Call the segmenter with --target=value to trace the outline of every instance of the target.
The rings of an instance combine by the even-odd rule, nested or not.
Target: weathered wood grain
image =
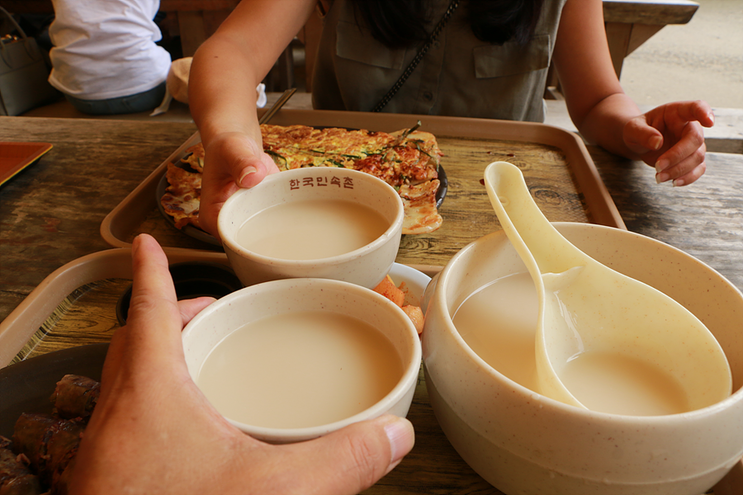
[[[80,287],[67,297],[37,331],[15,358],[13,362],[31,358],[47,353],[76,346],[109,342],[119,325],[116,311],[118,302],[122,295],[131,285],[131,280],[119,280],[107,279],[94,282]]]
[[[19,118],[0,117],[0,133],[4,140],[53,142],[55,147],[47,156],[0,188],[0,319],[4,318],[45,276],[66,262],[108,247],[99,236],[99,226],[105,215],[195,131],[192,124]],[[629,229],[653,237],[682,249],[715,268],[740,288],[743,282],[743,155],[708,153],[708,173],[693,186],[678,188],[655,184],[653,170],[641,163],[623,160],[595,147],[588,148]],[[591,219],[558,150],[539,145],[493,141],[487,143],[440,137],[446,156],[444,163],[451,185],[441,209],[445,226],[430,236],[405,236],[398,261],[409,263],[442,264],[466,243],[499,228],[480,179],[488,162],[503,159],[521,166],[534,195],[550,220],[586,221]],[[365,493],[373,494],[456,493],[501,494],[466,466],[443,435],[432,411],[424,381],[420,377],[409,416],[416,429],[416,446],[397,468]],[[105,280],[86,286],[70,296],[45,325],[39,342],[24,351],[30,356],[74,345],[108,340],[117,326],[115,305],[128,280]],[[155,208],[138,229],[194,244],[166,223]]]
[[[119,121],[76,119],[49,119],[14,117],[0,117],[0,139],[5,141],[53,143],[54,147],[35,164],[18,174],[0,188],[0,320],[4,319],[47,275],[66,263],[87,254],[109,248],[98,232],[104,216],[196,130],[193,124],[171,124],[136,121]]]
[[[588,222],[589,218],[582,198],[571,177],[569,166],[560,150],[536,143],[521,143],[505,141],[455,138],[438,136],[440,146],[444,154],[442,165],[446,171],[449,183],[448,191],[439,211],[445,221],[440,229],[428,235],[407,235],[403,238],[397,262],[411,264],[430,264],[442,266],[458,251],[470,242],[500,228],[482,181],[485,168],[492,161],[510,161],[521,168],[538,203],[550,220]]]
[[[620,159],[597,147],[589,147],[589,151],[629,230],[661,240],[694,256],[718,271],[739,289],[743,291],[743,154],[707,153],[707,173],[696,182],[688,186],[674,188],[667,184],[655,184],[653,170],[643,163]]]

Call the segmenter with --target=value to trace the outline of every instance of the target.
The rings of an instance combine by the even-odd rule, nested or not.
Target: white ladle
[[[561,377],[567,363],[583,352],[592,351],[615,353],[654,365],[677,379],[685,393],[689,411],[716,403],[731,394],[732,380],[729,364],[719,344],[711,333],[695,316],[674,300],[652,287],[621,274],[596,261],[575,247],[552,226],[533,200],[520,170],[509,162],[494,162],[485,170],[485,182],[492,205],[508,238],[525,264],[536,286],[540,307],[535,345],[539,390],[544,395],[574,406],[586,408],[565,386]]]

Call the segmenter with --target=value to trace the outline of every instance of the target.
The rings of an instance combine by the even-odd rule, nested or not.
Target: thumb
[[[414,432],[412,424],[406,419],[391,415],[385,415],[373,420],[357,423],[312,441],[285,447],[292,458],[286,465],[293,466],[292,472],[311,479],[297,480],[300,486],[312,486],[315,492],[331,495],[356,494],[370,487],[394,468],[412,448],[414,444]]]
[[[205,147],[205,165],[203,175],[199,216],[200,227],[218,238],[218,216],[222,206],[234,193],[242,187],[254,187],[269,173],[279,172],[271,157],[263,152],[262,148],[253,138],[243,133],[231,132],[214,137]]]
[[[246,134],[234,132],[219,136],[219,139],[215,139],[209,146],[206,153],[207,159],[212,154],[225,163],[226,172],[233,178],[236,187],[252,187],[258,184],[266,175],[279,171],[271,158],[264,152],[260,144]]]
[[[643,115],[629,120],[625,125],[623,132],[624,141],[627,147],[633,152],[641,155],[653,151],[657,151],[661,149],[664,143],[664,138],[661,132],[649,124]]]
[[[132,246],[132,258],[133,280],[131,301],[126,325],[118,329],[113,336],[103,369],[103,382],[123,371],[130,371],[136,368],[155,366],[171,367],[173,358],[182,360],[181,330],[185,316],[181,315],[168,265],[168,259],[157,241],[147,234],[140,234],[134,240]]]

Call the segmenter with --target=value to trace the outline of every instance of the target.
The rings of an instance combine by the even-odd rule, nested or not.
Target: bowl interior
[[[380,332],[388,339],[402,364],[401,376],[394,387],[384,398],[365,410],[351,417],[328,424],[295,428],[271,428],[245,424],[226,418],[247,433],[267,441],[278,442],[297,441],[316,437],[356,421],[372,418],[386,412],[406,394],[415,383],[421,358],[420,343],[414,328],[405,314],[391,302],[370,290],[346,282],[320,279],[288,279],[263,283],[242,289],[219,300],[195,317],[183,331],[184,350],[189,371],[196,382],[204,362],[216,345],[240,327],[267,317],[312,311],[322,311],[351,317],[365,322]],[[257,376],[249,379],[261,380],[266,378]]]
[[[401,199],[396,191],[384,181],[365,173],[353,170],[327,167],[312,167],[287,171],[269,176],[256,187],[239,191],[226,202],[220,213],[218,224],[221,238],[227,247],[243,256],[272,259],[276,259],[270,256],[261,255],[245,248],[237,240],[240,229],[250,218],[272,207],[298,202],[316,200],[334,200],[351,202],[373,210],[383,217],[386,227],[385,232],[373,241],[357,251],[372,249],[375,245],[383,242],[397,230],[401,230],[404,213]],[[334,258],[353,256],[353,252],[331,257]]]
[[[598,225],[571,223],[554,223],[566,238],[584,252],[608,266],[626,275],[639,280],[667,294],[688,309],[708,327],[725,351],[733,374],[734,390],[740,389],[743,384],[743,356],[737,351],[743,344],[740,319],[734,316],[743,312],[743,296],[739,290],[713,269],[691,256],[664,243],[635,233]],[[448,271],[446,279],[446,300],[450,315],[476,290],[495,279],[513,274],[525,272],[525,268],[518,255],[504,235],[491,235],[467,247],[452,261],[456,268]]]

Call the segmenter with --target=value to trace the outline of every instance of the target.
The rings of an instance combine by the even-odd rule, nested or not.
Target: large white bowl
[[[373,418],[389,413],[404,417],[408,412],[414,393],[421,362],[421,349],[418,333],[409,318],[398,306],[374,291],[351,283],[326,279],[287,279],[262,283],[244,288],[219,299],[192,319],[182,332],[184,351],[189,372],[196,383],[203,363],[214,347],[231,333],[247,324],[262,318],[295,312],[322,311],[349,316],[365,322],[378,330],[389,339],[400,358],[403,366],[402,376],[395,386],[384,398],[358,414],[332,423],[303,428],[270,428],[242,423],[226,417],[233,425],[252,436],[271,443],[282,443],[302,441],[320,436],[355,422]],[[262,376],[239,378],[243,380],[265,380]]]
[[[584,495],[637,495],[642,494],[699,495],[719,481],[743,455],[743,295],[721,275],[694,258],[664,243],[626,231],[589,224],[555,223],[560,232],[583,251],[616,270],[647,283],[673,297],[703,321],[720,342],[733,369],[734,393],[728,399],[703,409],[676,415],[642,417],[614,415],[583,410],[546,398],[514,382],[483,361],[461,338],[450,317],[471,292],[502,276],[526,271],[524,266],[503,232],[496,232],[471,243],[452,258],[426,296],[429,301],[423,334],[424,368],[431,404],[446,436],[465,461],[486,480],[508,495],[525,494]]]
[[[326,278],[347,281],[373,289],[389,271],[397,255],[401,238],[404,213],[402,200],[393,187],[372,175],[349,169],[330,167],[311,167],[286,171],[268,176],[257,187],[239,190],[225,202],[218,218],[218,229],[226,253],[233,269],[245,286],[272,280],[290,278]],[[387,220],[389,227],[380,237],[359,249],[340,255],[314,260],[290,260],[261,255],[245,248],[235,240],[239,230],[250,217],[270,207],[286,203],[320,198],[355,202],[371,208],[379,213]],[[332,185],[334,179],[340,181],[338,186]]]

